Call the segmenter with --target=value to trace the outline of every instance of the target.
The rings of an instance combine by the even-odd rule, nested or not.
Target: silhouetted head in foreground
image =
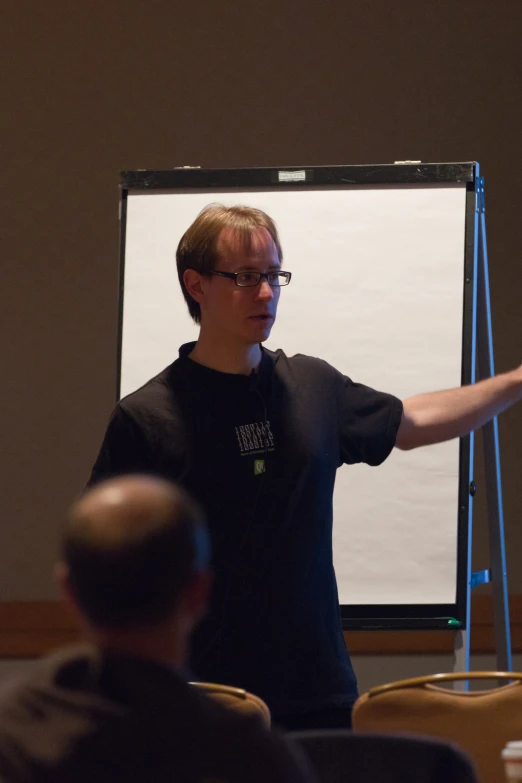
[[[62,558],[57,567],[57,576],[66,597],[79,614],[87,637],[100,647],[180,665],[184,663],[190,633],[204,613],[211,580],[209,569],[210,546],[202,512],[183,490],[164,480],[150,476],[132,475],[111,479],[97,485],[71,507],[62,536]]]

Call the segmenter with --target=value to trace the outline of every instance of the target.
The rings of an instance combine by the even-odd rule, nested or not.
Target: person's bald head
[[[67,570],[67,582],[75,602],[91,625],[108,628],[125,628],[156,625],[167,619],[176,609],[184,590],[193,577],[208,568],[209,546],[202,512],[184,491],[170,483],[155,477],[134,475],[111,479],[94,487],[72,506],[66,521],[62,542],[63,560]]]

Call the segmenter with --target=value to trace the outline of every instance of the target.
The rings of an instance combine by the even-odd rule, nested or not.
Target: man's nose
[[[262,279],[258,285],[258,289],[256,293],[256,299],[269,301],[273,298],[274,294],[273,290],[266,279]]]

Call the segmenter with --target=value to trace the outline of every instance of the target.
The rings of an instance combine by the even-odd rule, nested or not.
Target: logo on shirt
[[[259,475],[265,472],[266,468],[265,467],[265,460],[255,460],[254,463],[254,473],[255,475]]]
[[[274,450],[275,445],[274,438],[269,421],[257,422],[245,425],[236,426],[235,430],[241,456],[263,453]],[[257,462],[264,462],[264,460],[258,460]]]

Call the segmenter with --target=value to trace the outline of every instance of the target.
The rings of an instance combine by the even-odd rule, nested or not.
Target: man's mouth
[[[273,316],[269,314],[260,314],[251,316],[249,318],[257,321],[269,321],[273,320]]]

